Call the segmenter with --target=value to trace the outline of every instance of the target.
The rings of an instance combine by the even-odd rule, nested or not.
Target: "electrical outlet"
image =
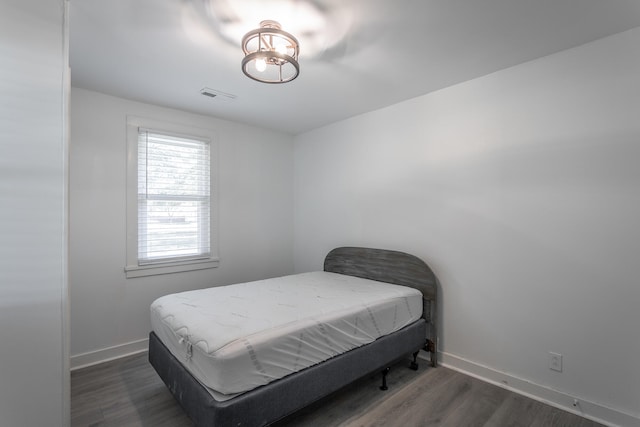
[[[562,372],[562,355],[558,353],[550,352],[549,353],[549,369],[560,372]]]

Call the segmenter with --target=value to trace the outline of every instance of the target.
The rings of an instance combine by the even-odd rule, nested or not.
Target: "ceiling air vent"
[[[218,101],[229,102],[235,100],[236,95],[230,94],[209,88],[205,87],[205,88],[201,89],[200,93],[205,96],[216,99]]]

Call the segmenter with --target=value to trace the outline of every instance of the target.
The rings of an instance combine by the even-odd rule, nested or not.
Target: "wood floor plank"
[[[466,426],[470,427],[481,426],[485,426],[496,410],[508,396],[510,392],[494,385],[472,378],[471,380],[471,389],[457,410],[449,414],[443,421],[442,426]]]
[[[510,393],[485,424],[485,427],[529,427],[542,408],[543,404],[523,396],[512,393]]]
[[[600,424],[568,412],[558,410],[548,405],[545,405],[537,415],[536,419],[531,423],[530,427],[598,427]]]
[[[370,410],[358,420],[355,425],[376,427],[393,425],[430,427],[441,425],[442,420],[449,412],[454,411],[463,401],[458,397],[466,395],[470,386],[468,377],[451,371],[448,377],[436,382],[426,380],[434,376],[426,375],[411,387],[406,387],[386,400],[379,406]]]
[[[458,427],[603,427],[599,424],[443,367],[431,368],[423,361],[418,372],[408,369],[408,360],[393,367],[388,376],[389,391],[380,391],[381,376],[367,377],[276,423],[273,427]],[[71,427],[193,427],[192,423],[174,399],[148,362],[146,354],[140,354],[71,372]]]
[[[102,412],[101,403],[97,397],[88,395],[80,395],[73,398],[73,404],[71,408],[71,418],[75,421],[76,425],[81,425],[85,426],[94,425],[105,420]]]

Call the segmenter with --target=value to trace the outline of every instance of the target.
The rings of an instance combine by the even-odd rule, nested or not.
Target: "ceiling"
[[[640,1],[635,0],[70,0],[70,56],[72,85],[120,97],[222,118],[295,134],[389,105],[626,30],[640,25]],[[243,33],[255,28],[263,19],[274,19],[301,41],[300,76],[293,82],[277,85],[259,83],[244,76],[240,67],[242,56],[240,41]],[[236,96],[211,98],[199,94],[204,87]]]

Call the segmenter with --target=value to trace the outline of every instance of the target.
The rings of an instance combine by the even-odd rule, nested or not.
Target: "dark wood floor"
[[[335,426],[350,427],[372,426],[398,427],[457,426],[470,427],[476,426],[493,427],[526,426],[531,427],[555,426],[560,427],[596,427],[601,425],[443,367],[431,368],[423,361],[418,372],[407,369],[408,363],[393,367],[388,379],[389,391],[379,391],[380,380],[378,376],[364,379],[278,423],[272,427],[312,427]],[[180,427],[193,425],[175,401],[147,361],[147,354],[142,354],[71,372],[71,427],[91,426],[146,427]]]

